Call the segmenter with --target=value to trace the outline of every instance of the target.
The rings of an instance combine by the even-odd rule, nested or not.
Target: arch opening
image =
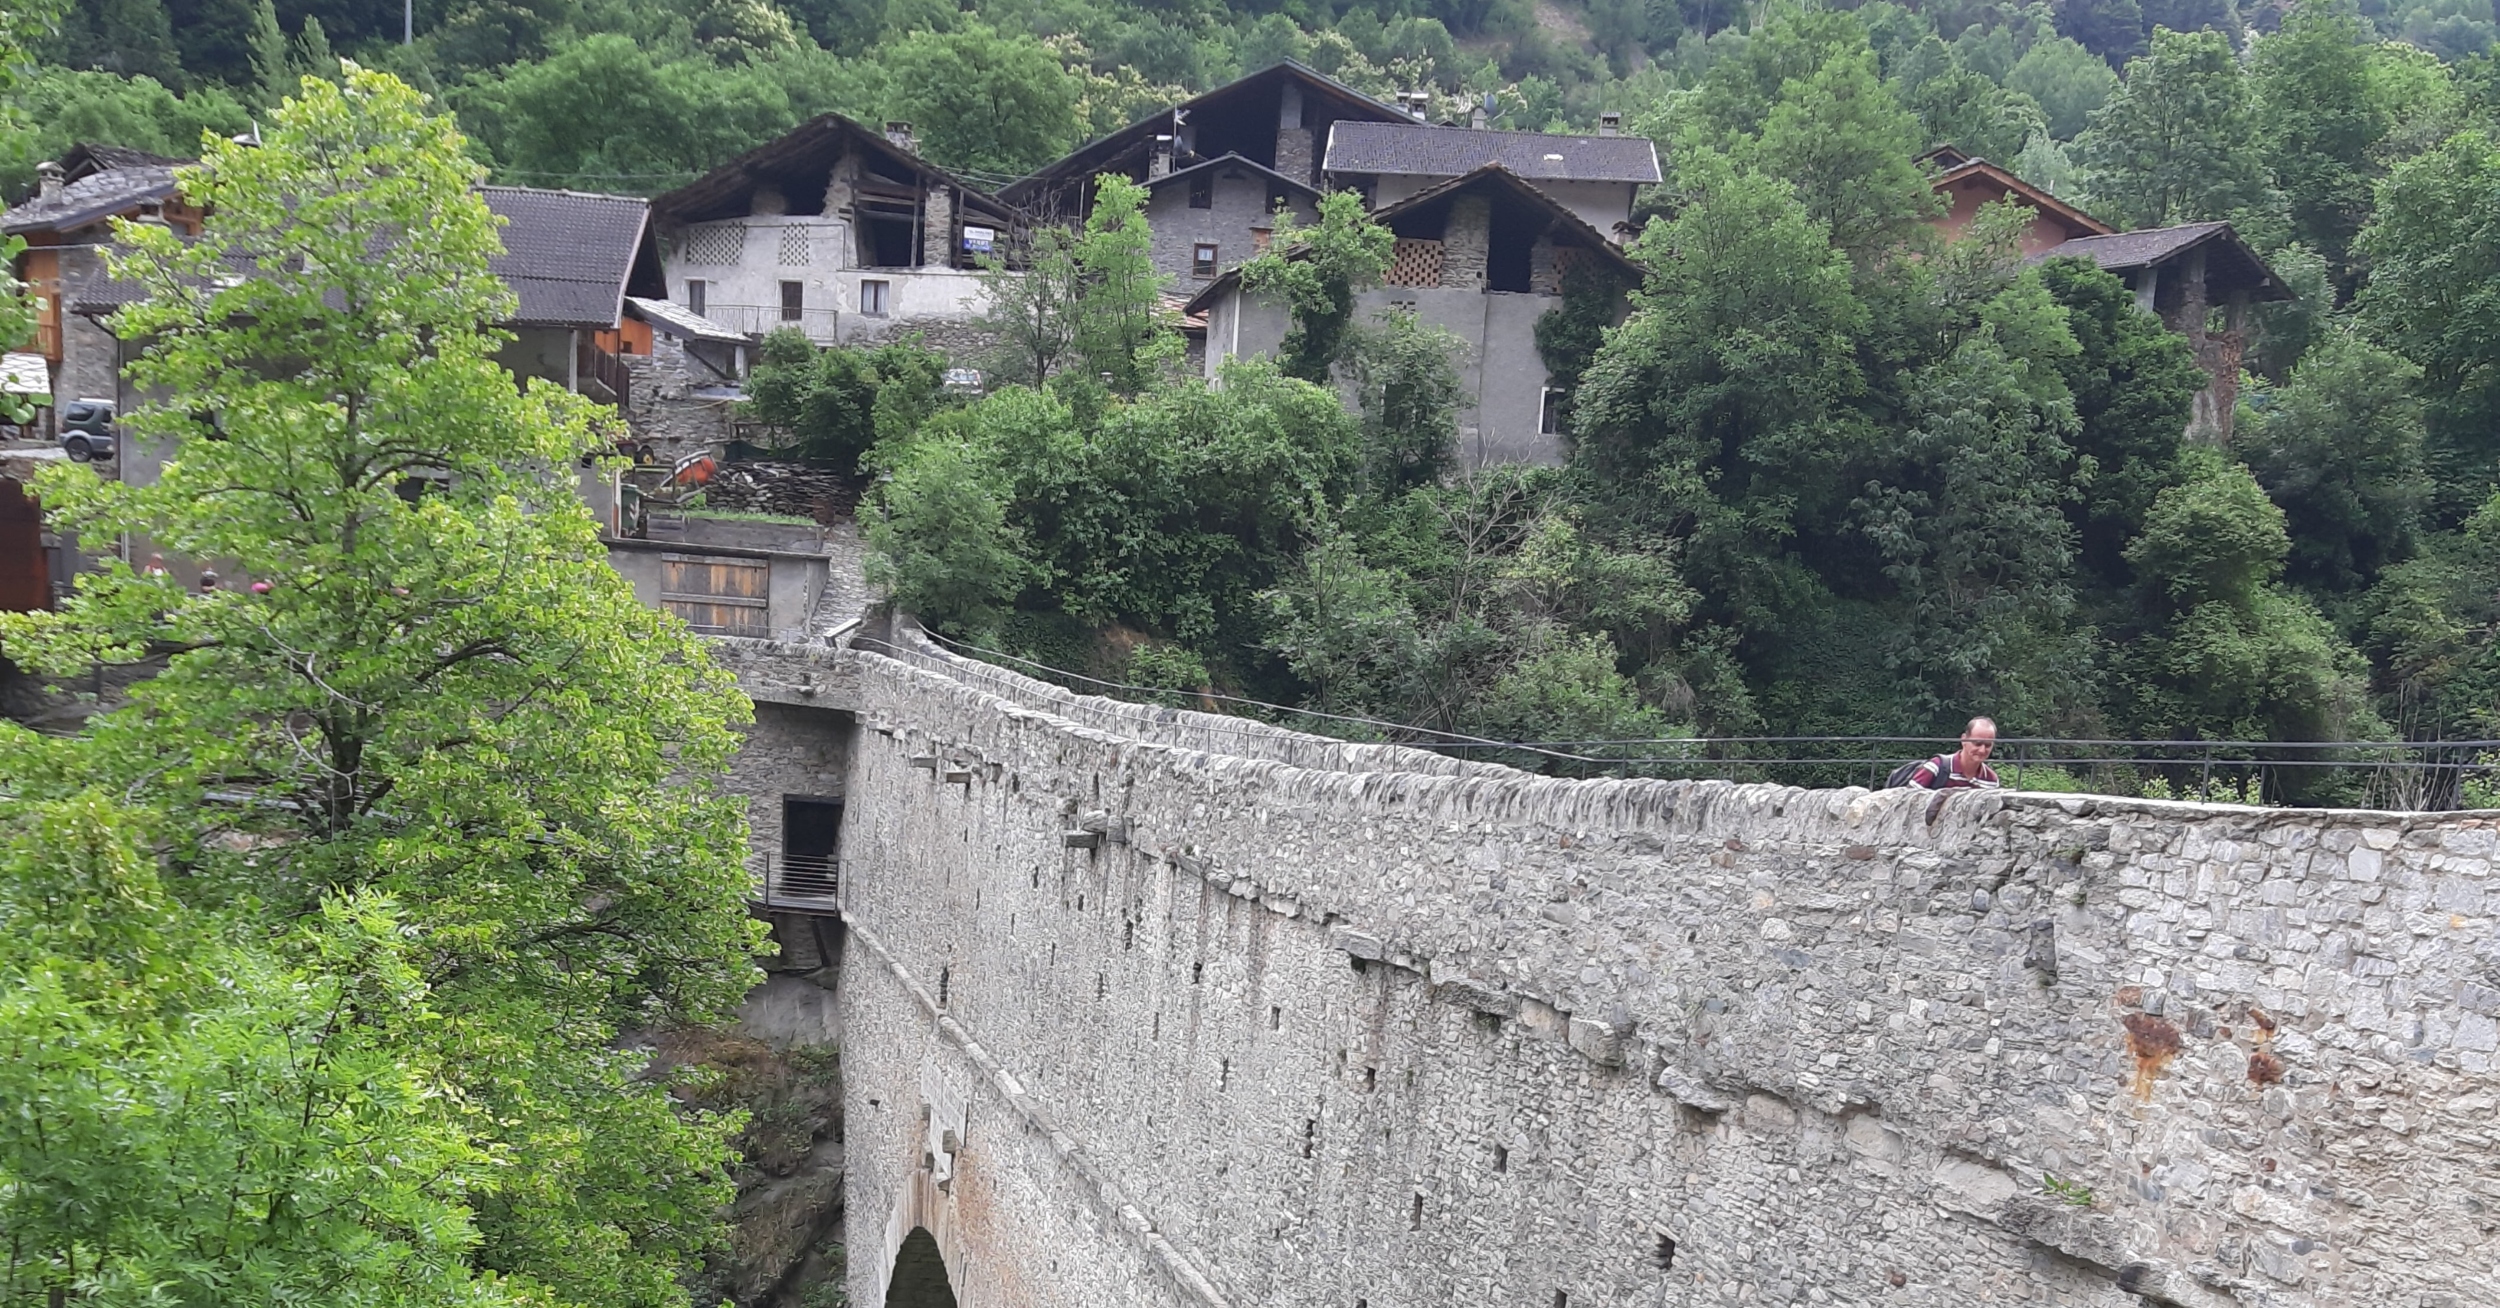
[[[957,1308],[957,1302],[939,1246],[928,1228],[915,1226],[906,1236],[896,1256],[885,1301],[886,1308]]]

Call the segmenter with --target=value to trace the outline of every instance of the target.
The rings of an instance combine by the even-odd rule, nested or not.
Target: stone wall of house
[[[1442,240],[1443,255],[1441,285],[1445,289],[1481,290],[1486,286],[1490,235],[1490,204],[1482,195],[1461,194],[1451,201]]]
[[[967,1303],[1693,1305],[2334,1305],[2453,1308],[2483,1301],[2500,1261],[2500,970],[2489,816],[2286,811],[2015,794],[1819,791],[1719,783],[1548,780],[1171,711],[1078,701],[1007,673],[963,667],[906,639],[841,655],[860,722],[845,775],[843,1035],[853,1302],[878,1303],[905,1236],[928,1229]]]
[[[650,445],[664,463],[684,454],[730,440],[735,402],[699,397],[695,390],[733,384],[690,354],[684,341],[654,332],[651,354],[622,356],[631,378],[626,418],[636,441]]]

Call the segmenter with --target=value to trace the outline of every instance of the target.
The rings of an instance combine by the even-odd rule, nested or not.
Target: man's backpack
[[[1914,760],[1900,765],[1888,775],[1883,788],[1900,788],[1912,786],[1918,769],[1933,763],[1940,777],[1946,774],[1947,764],[1945,755],[1938,755],[1928,759]]]

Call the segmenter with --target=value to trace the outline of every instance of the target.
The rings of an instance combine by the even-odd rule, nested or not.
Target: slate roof
[[[490,269],[514,291],[520,303],[511,321],[515,325],[610,329],[619,322],[627,282],[648,221],[649,202],[642,198],[489,185],[480,190],[490,209],[507,220],[501,231],[504,253],[490,261]]]
[[[49,199],[36,198],[0,213],[0,234],[18,235],[36,232],[70,232],[94,224],[148,202],[171,198],[177,190],[172,164],[150,164],[92,172],[64,185],[59,194]]]
[[[1230,153],[1175,170],[1161,177],[1151,178],[1145,183],[1150,191],[1202,171],[1224,166],[1241,168],[1315,199],[1322,194],[1317,188],[1267,167],[1237,153]]]
[[[684,339],[742,343],[748,340],[746,335],[670,301],[640,297],[628,296],[625,301],[628,311],[670,334]]]
[[[1493,163],[1528,181],[1588,181],[1654,184],[1663,180],[1656,149],[1648,138],[1629,136],[1581,136],[1488,130],[1409,123],[1362,122],[1346,120],[1332,126],[1322,170],[1334,174],[1383,174],[1456,177]]]
[[[67,178],[73,180],[94,172],[141,167],[174,167],[197,163],[195,159],[164,156],[127,147],[86,143],[74,144],[59,160]]]
[[[2033,258],[2033,262],[2058,257],[2087,257],[2103,270],[2118,273],[2164,264],[2200,247],[2206,251],[2208,283],[2226,292],[2245,289],[2259,301],[2281,301],[2296,298],[2256,253],[2242,242],[2228,222],[2213,221],[2071,239]]]

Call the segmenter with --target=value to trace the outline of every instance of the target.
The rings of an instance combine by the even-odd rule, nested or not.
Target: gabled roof
[[[1145,184],[1149,190],[1159,189],[1177,180],[1212,169],[1227,167],[1241,168],[1315,199],[1322,194],[1317,188],[1235,153],[1229,153],[1220,157],[1203,161],[1158,177],[1148,179]]]
[[[490,209],[507,221],[500,231],[505,252],[490,261],[490,269],[510,286],[519,300],[512,324],[607,329],[619,322],[625,289],[648,222],[649,202],[638,197],[487,185],[480,192]]]
[[[1344,117],[1386,122],[1413,121],[1402,111],[1298,62],[1285,60],[1142,118],[1086,145],[1002,189],[1001,198],[1013,204],[1027,204],[1039,193],[1060,181],[1092,175],[1129,149],[1143,146],[1149,137],[1170,133],[1175,110],[1192,113],[1219,106],[1225,101],[1261,92],[1289,81],[1299,84],[1307,97],[1316,97]]]
[[[828,169],[853,144],[927,180],[941,181],[962,193],[967,207],[1004,222],[1014,214],[994,196],[889,140],[884,134],[839,113],[825,113],[708,172],[701,178],[651,200],[653,219],[664,224],[704,221],[738,215],[728,210],[754,183],[780,175]]]
[[[746,335],[670,301],[628,295],[624,301],[627,315],[640,318],[665,333],[689,340],[744,343],[748,339]]]
[[[1921,157],[1922,161],[1962,160],[1949,164],[1931,180],[1931,190],[1941,195],[1975,180],[1990,184],[2028,204],[2035,209],[2058,220],[2076,236],[2110,234],[2116,229],[1984,159],[1964,155],[1946,145]]]
[[[127,147],[88,143],[73,144],[59,159],[66,180],[73,181],[97,172],[142,167],[176,167],[197,163],[196,159],[164,156]]]
[[[1384,227],[1393,225],[1397,219],[1427,207],[1465,189],[1493,189],[1545,212],[1556,227],[1637,284],[1643,272],[1604,235],[1563,205],[1498,164],[1487,164],[1466,174],[1423,189],[1371,214],[1372,219]],[[1221,297],[1221,293],[1238,282],[1240,271],[1234,267],[1192,295],[1183,308],[1187,314],[1203,314]],[[1304,257],[1305,251],[1298,247],[1286,250],[1286,258]]]
[[[2071,239],[2033,258],[2032,262],[2061,257],[2087,257],[2105,271],[2120,273],[2167,264],[2196,249],[2205,251],[2208,283],[2228,291],[2245,290],[2259,301],[2281,301],[2296,298],[2260,257],[2239,238],[2229,222],[2214,221]]]
[[[0,234],[17,235],[38,232],[70,232],[128,212],[143,204],[171,199],[178,191],[172,163],[154,163],[89,171],[66,183],[51,199],[37,197],[0,214]]]
[[[1322,170],[1331,174],[1462,175],[1488,164],[1498,164],[1525,179],[1616,182],[1654,184],[1663,180],[1656,149],[1650,139],[1632,136],[1584,136],[1502,131],[1412,123],[1342,121],[1333,125]]]

